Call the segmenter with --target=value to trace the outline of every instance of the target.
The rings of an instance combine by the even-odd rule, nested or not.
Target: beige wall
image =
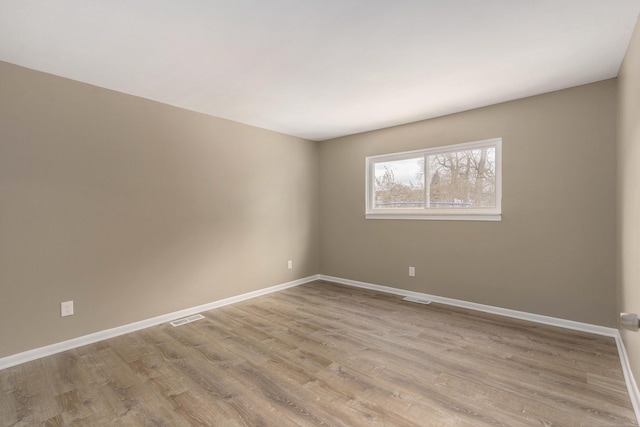
[[[616,174],[616,80],[597,83],[407,125],[327,141],[320,144],[321,218],[320,270],[323,274],[556,317],[612,327],[616,320],[615,250]],[[503,137],[503,221],[497,222],[447,221],[365,220],[365,157],[369,156],[493,138]],[[416,278],[408,277],[408,266],[416,266]]]
[[[0,357],[201,304],[301,278],[318,273],[318,192],[316,143],[188,111],[10,65],[0,62]],[[75,316],[60,318],[60,301],[75,300]],[[294,270],[287,270],[288,259],[294,260]]]
[[[619,312],[627,312],[640,313],[640,147],[640,23],[636,28],[618,77],[619,84],[618,109],[618,284]],[[635,378],[640,380],[640,334],[636,332],[621,331]]]

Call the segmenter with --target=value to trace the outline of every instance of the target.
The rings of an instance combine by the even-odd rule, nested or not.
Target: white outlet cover
[[[61,317],[63,317],[70,316],[74,314],[74,308],[73,301],[67,301],[61,303]]]
[[[414,277],[415,275],[415,267],[409,267],[409,276]]]
[[[290,260],[288,262],[288,269],[292,269],[293,267],[293,262],[294,261]]]

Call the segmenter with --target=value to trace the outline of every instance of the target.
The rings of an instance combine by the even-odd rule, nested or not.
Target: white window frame
[[[366,219],[392,219],[415,220],[464,220],[487,221],[501,221],[502,177],[502,137],[484,140],[412,151],[366,157]],[[430,208],[426,207],[420,208],[392,209],[375,207],[375,163],[394,161],[424,156],[427,166],[426,156],[450,152],[483,148],[495,148],[496,198],[496,208]]]

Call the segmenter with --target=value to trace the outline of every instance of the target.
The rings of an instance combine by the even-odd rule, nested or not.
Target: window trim
[[[464,220],[487,221],[501,221],[502,215],[501,209],[502,189],[502,137],[483,140],[411,151],[386,154],[366,157],[365,186],[365,200],[366,206],[365,219],[390,219],[413,220]],[[392,161],[470,149],[486,148],[487,147],[495,147],[496,191],[496,208],[449,209],[445,208],[434,209],[422,208],[392,209],[377,208],[373,207],[375,186],[375,163]]]

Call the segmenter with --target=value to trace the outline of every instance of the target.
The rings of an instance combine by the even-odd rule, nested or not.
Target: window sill
[[[501,214],[475,214],[439,215],[394,214],[374,214],[370,213],[365,215],[365,219],[402,220],[451,220],[460,221],[458,220],[467,221],[501,221],[502,217]]]

